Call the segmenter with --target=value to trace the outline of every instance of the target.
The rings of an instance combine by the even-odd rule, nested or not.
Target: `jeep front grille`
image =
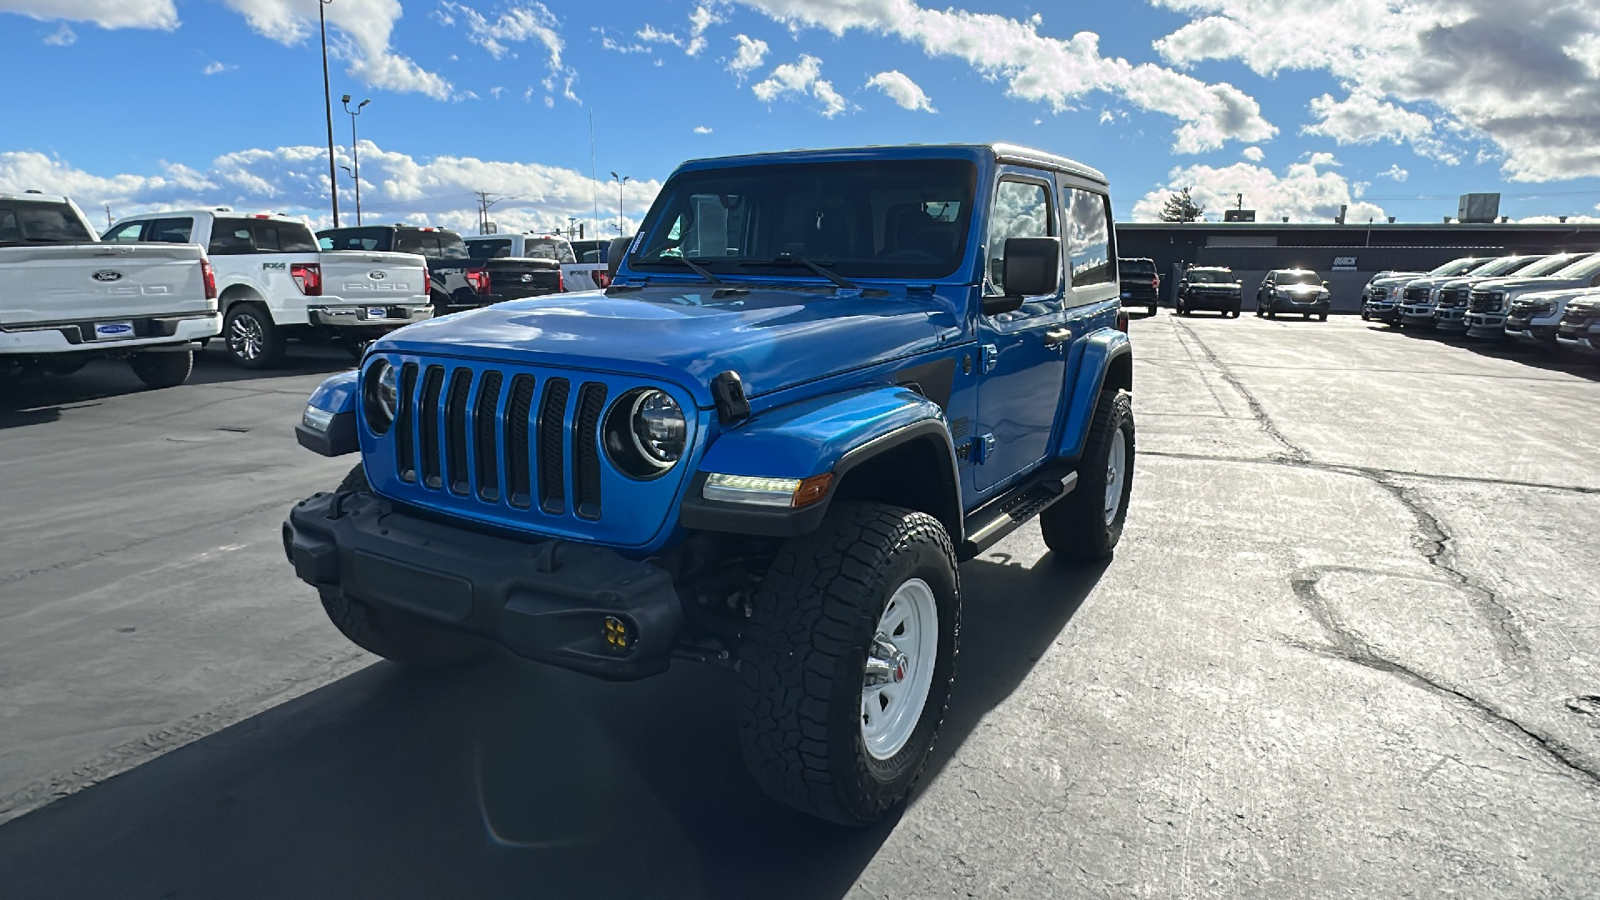
[[[396,467],[401,482],[498,506],[502,498],[500,461],[504,460],[504,498],[511,507],[527,510],[535,506],[548,515],[560,516],[568,512],[567,482],[571,465],[572,510],[580,519],[599,520],[602,511],[599,430],[608,394],[606,384],[588,381],[580,385],[574,405],[569,378],[515,374],[505,392],[506,378],[502,371],[406,362],[401,371],[402,396],[393,430]],[[567,460],[566,442],[571,431],[574,459]],[[504,391],[504,416],[499,415]]]

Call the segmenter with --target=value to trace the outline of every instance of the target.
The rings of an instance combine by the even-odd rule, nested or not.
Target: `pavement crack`
[[[1194,330],[1184,323],[1174,320],[1174,324],[1205,356],[1221,376],[1240,396],[1246,403],[1254,420],[1265,433],[1284,448],[1283,453],[1273,455],[1290,462],[1301,463],[1309,461],[1309,455],[1306,450],[1293,443],[1279,429],[1256,396],[1245,386],[1232,370],[1199,336]]]
[[[1532,747],[1543,757],[1579,782],[1600,789],[1600,769],[1584,759],[1579,751],[1557,739],[1528,727],[1497,707],[1411,667],[1382,655],[1344,621],[1335,608],[1325,600],[1319,589],[1320,580],[1332,571],[1353,571],[1348,567],[1318,567],[1297,572],[1290,582],[1297,599],[1323,630],[1331,643],[1322,645],[1291,639],[1285,641],[1298,649],[1362,666],[1371,670],[1390,675],[1456,702],[1499,731]]]
[[[1438,482],[1525,488],[1586,495],[1600,495],[1600,487],[1555,484],[1473,476],[1427,473],[1306,460],[1300,461],[1287,460],[1277,456],[1265,457],[1234,456],[1140,449],[1139,455],[1199,461],[1291,466],[1367,478],[1382,477],[1399,477]]]

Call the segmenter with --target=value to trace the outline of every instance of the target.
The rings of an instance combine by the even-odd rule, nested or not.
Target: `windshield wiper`
[[[722,280],[704,267],[695,263],[686,257],[676,256],[662,256],[647,262],[652,264],[662,262],[674,261],[682,264],[687,267],[693,272],[708,282],[714,284],[722,284]]]
[[[798,266],[806,268],[842,288],[849,290],[860,290],[859,286],[849,280],[830,271],[813,261],[787,253],[780,253],[774,260],[763,262],[745,262],[739,265],[744,266]]]

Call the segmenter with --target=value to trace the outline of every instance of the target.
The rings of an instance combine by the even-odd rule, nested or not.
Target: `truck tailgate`
[[[200,246],[190,244],[143,243],[137,244],[63,244],[0,247],[0,325],[7,326],[167,314],[202,313],[216,310],[216,301],[206,298]]]
[[[348,251],[322,251],[319,255],[322,268],[324,295],[352,302],[363,302],[376,299],[395,301],[403,299],[412,302],[422,302],[429,292],[423,276],[427,264],[423,257],[411,254],[386,252]]]
[[[559,265],[553,261],[538,259],[494,258],[485,260],[473,260],[473,264],[486,266],[490,279],[490,293],[498,297],[509,298],[539,295],[558,292],[561,288],[562,280]]]

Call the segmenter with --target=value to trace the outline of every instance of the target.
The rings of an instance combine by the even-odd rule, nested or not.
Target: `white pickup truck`
[[[287,339],[332,341],[341,344],[357,357],[368,342],[396,328],[431,317],[426,261],[420,255],[367,251],[321,251],[309,227],[301,220],[274,214],[241,214],[224,207],[145,214],[121,219],[103,235],[106,242],[149,241],[198,244],[205,249],[216,272],[223,341],[230,356],[245,368],[270,368],[281,360]]]
[[[217,335],[220,329],[216,286],[211,269],[200,247],[145,244],[106,245],[98,241],[82,211],[67,198],[31,192],[20,194],[0,193],[0,377],[17,370],[69,374],[95,358],[124,358],[143,383],[156,388],[181,385],[191,374],[195,342]]]

